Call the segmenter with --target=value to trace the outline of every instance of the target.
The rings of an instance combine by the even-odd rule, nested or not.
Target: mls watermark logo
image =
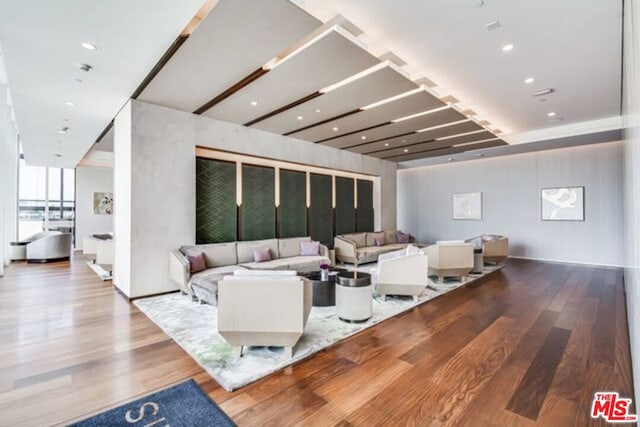
[[[629,413],[632,403],[632,399],[624,398],[620,397],[617,392],[596,392],[594,396],[591,413],[591,417],[594,419],[601,417],[608,422],[615,423],[623,423],[636,422],[638,419],[637,415],[631,414]]]

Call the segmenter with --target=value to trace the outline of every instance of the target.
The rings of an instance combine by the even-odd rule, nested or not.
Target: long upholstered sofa
[[[343,263],[350,263],[355,265],[376,262],[379,255],[399,250],[405,248],[410,243],[397,243],[399,231],[393,230],[385,230],[387,231],[354,233],[338,235],[334,239],[334,246],[336,253],[336,258]],[[381,245],[376,245],[376,239],[383,239],[377,243],[385,243]],[[414,242],[413,238],[409,236],[409,242]]]
[[[294,270],[298,272],[308,272],[320,270],[320,264],[330,264],[328,248],[323,245],[319,244],[319,254],[315,256],[300,255],[300,242],[312,241],[310,237],[295,237],[297,238],[273,239],[183,246],[170,252],[170,278],[179,285],[181,292],[194,296],[193,285],[204,282],[216,282],[238,270]],[[192,274],[190,270],[190,263],[187,256],[202,252],[204,255],[206,270]],[[268,247],[272,260],[255,263],[253,249]]]

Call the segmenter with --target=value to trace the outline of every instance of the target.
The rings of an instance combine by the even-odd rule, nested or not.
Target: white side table
[[[345,271],[337,274],[336,287],[336,312],[339,318],[343,321],[351,323],[363,322],[369,319],[372,314],[372,305],[373,287],[371,284],[371,277],[368,273]]]

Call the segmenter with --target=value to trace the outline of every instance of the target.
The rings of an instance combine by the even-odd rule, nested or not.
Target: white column
[[[14,124],[11,120],[10,115],[10,109],[7,103],[7,87],[4,85],[0,85],[0,204],[0,275],[2,275],[5,266],[9,264],[9,242],[16,240],[17,216],[17,158],[18,154],[17,139]]]

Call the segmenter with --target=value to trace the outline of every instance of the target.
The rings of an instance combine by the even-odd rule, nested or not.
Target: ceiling
[[[6,53],[8,74],[28,163],[51,163],[56,152],[63,155],[53,160],[72,167],[80,160],[132,93],[136,99],[392,161],[407,162],[505,146],[508,141],[527,142],[523,134],[620,115],[621,4],[604,0],[550,2],[542,0],[527,4],[505,0],[485,0],[482,7],[473,7],[478,0],[381,1],[311,0],[301,1],[208,0],[209,11],[192,31],[181,32],[205,1],[169,2],[127,2],[122,0],[90,6],[78,0],[66,3],[64,8],[41,1],[0,9],[0,40]],[[113,132],[108,132],[91,151],[109,152]],[[551,86],[557,91],[542,100],[531,96],[530,91]],[[96,66],[88,73],[79,72],[73,65],[83,61]],[[82,49],[78,43],[87,40],[100,46],[96,52]],[[502,27],[489,32],[484,25],[498,19]],[[27,25],[17,25],[20,16],[35,16]],[[507,42],[516,47],[508,53],[500,49]],[[59,126],[70,126],[66,135],[57,134]],[[79,105],[71,108],[63,103],[70,98]],[[535,84],[524,84],[525,77],[535,77]],[[118,31],[112,31],[115,18],[119,17]],[[548,111],[556,111],[556,118],[547,118]]]
[[[137,0],[133,2],[126,0],[92,1],[78,0],[0,1],[0,41],[26,161],[30,164],[74,167],[87,151],[153,66],[202,6],[205,0]],[[90,72],[80,71],[76,65],[80,63],[90,64],[93,68]],[[98,50],[90,51],[80,46],[85,41],[97,46]],[[62,126],[70,128],[65,134],[58,133]],[[75,102],[75,107],[66,106],[66,101]]]

